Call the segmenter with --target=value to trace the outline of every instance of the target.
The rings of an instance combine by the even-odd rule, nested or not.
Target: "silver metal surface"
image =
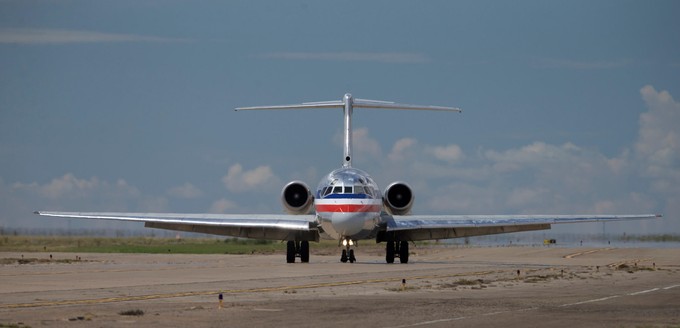
[[[351,119],[353,111],[353,100],[352,95],[348,93],[344,95],[343,102],[344,100],[344,141],[343,145],[344,145],[343,167],[351,167],[351,163],[352,157],[351,158],[352,136],[352,121]]]
[[[153,223],[162,223],[180,225],[198,225],[216,227],[231,227],[266,228],[288,230],[300,230],[304,231],[312,229],[316,222],[316,215],[295,215],[273,214],[261,215],[239,214],[198,214],[176,213],[124,213],[102,212],[63,212],[39,211],[34,213],[42,216],[87,219],[95,219],[125,221]]]
[[[437,215],[392,216],[384,215],[382,220],[386,225],[386,231],[395,233],[400,239],[412,241],[454,238],[526,231],[550,229],[552,224],[602,222],[657,218],[661,215],[649,214],[644,215]]]

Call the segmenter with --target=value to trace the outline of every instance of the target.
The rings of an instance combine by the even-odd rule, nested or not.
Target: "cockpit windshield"
[[[375,198],[379,193],[377,185],[373,181],[365,172],[352,168],[344,168],[331,172],[320,184],[316,195],[321,198],[327,198],[340,197],[345,198],[349,197],[354,198]]]

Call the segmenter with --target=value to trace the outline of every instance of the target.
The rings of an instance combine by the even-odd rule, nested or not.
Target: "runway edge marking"
[[[606,251],[613,250],[616,248],[598,248],[600,249],[596,249],[574,253],[563,256],[563,258],[570,259],[578,256],[590,254],[602,251]]]
[[[606,297],[595,299],[587,300],[579,302],[559,305],[560,307],[564,307],[584,304],[604,301],[625,296],[635,296],[658,291],[663,290],[668,290],[673,288],[680,287],[680,285],[673,285],[671,286],[663,287],[659,287],[641,291],[624,294],[614,295]]]

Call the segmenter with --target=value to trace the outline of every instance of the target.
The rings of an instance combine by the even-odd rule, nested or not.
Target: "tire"
[[[401,241],[400,244],[400,252],[399,256],[400,260],[400,263],[408,263],[409,257],[409,245],[407,241]]]
[[[347,252],[346,250],[342,250],[341,261],[342,263],[346,263],[348,261]]]
[[[354,263],[356,260],[354,253],[354,250],[352,249],[350,250],[349,251],[349,259],[350,263]]]
[[[389,263],[394,263],[395,253],[395,243],[392,241],[388,241],[386,247],[386,262]]]
[[[286,257],[287,263],[294,263],[295,261],[295,242],[293,241],[288,241],[287,244],[287,252]]]
[[[308,263],[309,261],[309,242],[307,241],[302,241],[300,247],[300,252],[301,262],[304,263]]]

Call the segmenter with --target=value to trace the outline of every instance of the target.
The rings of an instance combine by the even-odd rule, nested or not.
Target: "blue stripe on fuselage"
[[[338,199],[342,198],[361,199],[366,199],[371,198],[366,194],[330,194],[322,198],[325,199],[330,199],[334,198]]]

